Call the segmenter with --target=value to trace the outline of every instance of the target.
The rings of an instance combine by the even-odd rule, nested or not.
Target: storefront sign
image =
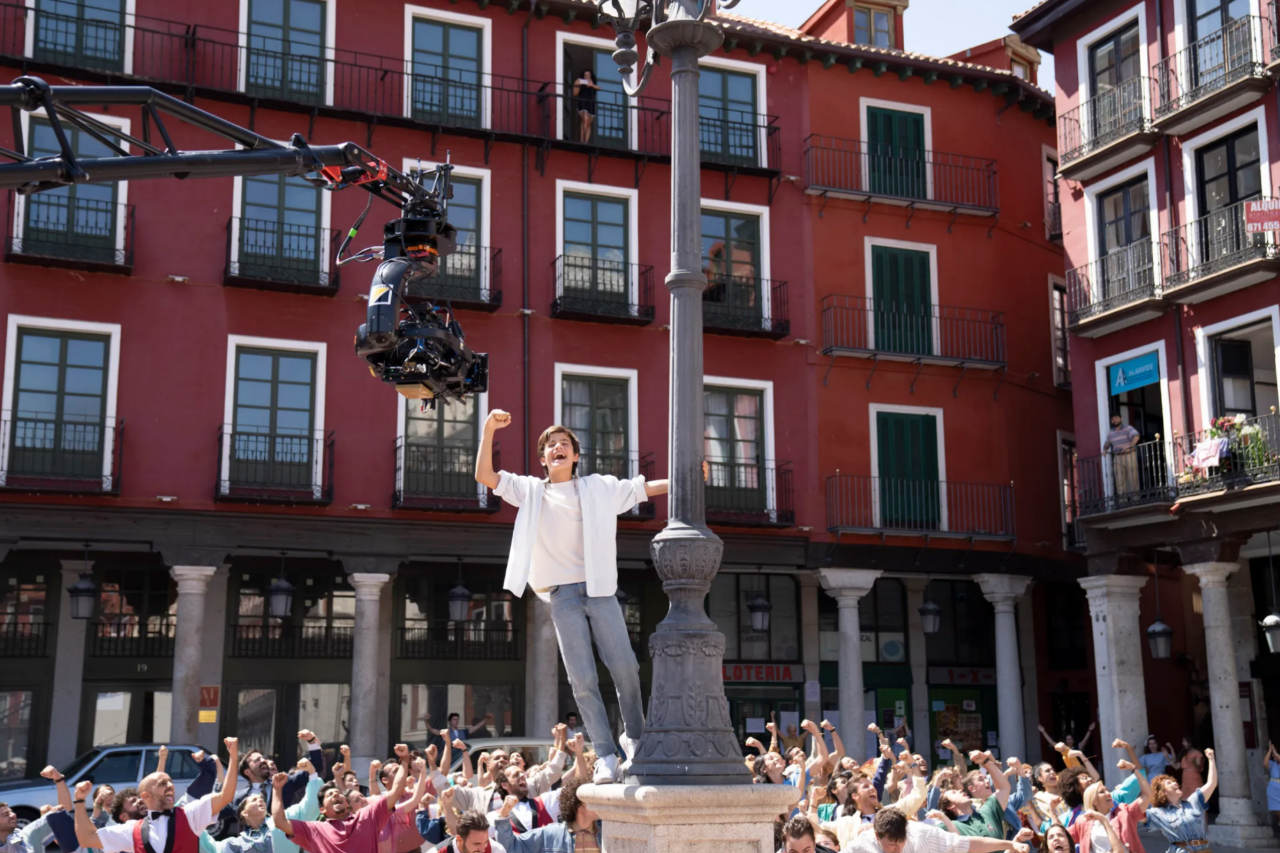
[[[799,664],[723,664],[723,680],[727,683],[740,683],[744,682],[763,683],[799,682],[804,680],[804,667]]]
[[[1280,231],[1280,200],[1255,200],[1246,202],[1245,213],[1246,232],[1250,234],[1271,231]]]
[[[989,685],[994,686],[996,682],[996,670],[992,668],[971,668],[929,667],[928,672],[928,683],[933,686],[954,685]]]
[[[217,709],[220,704],[220,685],[215,685],[211,686],[201,686],[200,691],[200,709]]]
[[[216,724],[217,720],[217,710],[198,710],[198,723],[205,724]]]
[[[1119,394],[1159,382],[1160,378],[1159,360],[1157,351],[1152,351],[1109,366],[1110,395],[1115,396]]]

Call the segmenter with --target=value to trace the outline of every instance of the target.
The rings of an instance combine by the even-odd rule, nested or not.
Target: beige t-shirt
[[[583,519],[578,484],[575,479],[565,483],[546,483],[543,490],[542,506],[530,566],[529,585],[537,592],[544,592],[553,586],[586,582]]]

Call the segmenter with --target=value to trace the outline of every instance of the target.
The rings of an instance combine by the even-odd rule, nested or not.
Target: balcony
[[[789,462],[739,463],[708,459],[709,477],[705,490],[706,516],[709,523],[728,526],[763,527],[789,527],[795,524],[792,482],[792,470]]]
[[[341,239],[337,231],[323,230],[314,226],[232,217],[229,221],[224,285],[297,293],[307,293],[331,296],[339,291],[339,276],[336,255]]]
[[[604,455],[585,451],[581,454],[578,466],[578,474],[583,476],[593,473],[615,476],[621,480],[643,475],[648,480],[654,479],[654,454],[650,452],[627,453]],[[619,514],[618,518],[622,520],[643,521],[651,520],[656,517],[656,508],[652,500],[639,503],[627,512]]]
[[[951,537],[990,540],[1012,540],[1016,538],[1013,485],[994,485],[837,474],[826,478],[828,529],[831,533]]]
[[[829,355],[994,369],[1006,366],[1005,329],[1002,313],[975,309],[887,302],[865,297],[829,295],[822,299],[823,355]]]
[[[700,151],[703,164],[723,167],[732,170],[778,171],[781,157],[778,117],[774,116],[716,107],[704,103],[700,108]]]
[[[1198,498],[1225,492],[1233,499],[1247,497],[1247,505],[1280,501],[1280,426],[1280,418],[1273,407],[1271,413],[1256,417],[1235,419],[1221,418],[1211,428],[1178,438],[1173,446],[1177,491],[1180,499]]]
[[[0,419],[0,489],[11,491],[95,495],[119,495],[125,422],[114,418],[81,421],[70,415],[57,420],[38,417],[20,417],[5,411]]]
[[[1126,81],[1110,90],[1082,103],[1059,118],[1059,132],[1060,176],[1073,180],[1086,180],[1097,176],[1150,150],[1159,138],[1159,133],[1152,129],[1149,100],[1150,80],[1144,77],[1137,77]]]
[[[401,659],[454,660],[520,660],[522,647],[521,635],[510,622],[451,622],[435,626],[398,628],[397,655]]]
[[[434,302],[447,303],[453,307],[489,313],[495,312],[502,306],[502,250],[490,247],[464,245],[458,247],[458,251],[443,258],[436,276],[414,281],[408,285],[404,296],[410,299],[428,299]]]
[[[1261,98],[1271,83],[1267,70],[1274,43],[1271,24],[1266,18],[1251,15],[1238,18],[1223,28],[1202,38],[1153,66],[1153,121],[1156,131],[1173,135],[1185,134]]]
[[[218,472],[215,501],[308,505],[327,505],[332,502],[334,433],[312,435],[234,430],[232,425],[223,425],[218,432]]]
[[[1163,293],[1166,300],[1181,303],[1196,303],[1272,279],[1280,272],[1280,256],[1273,233],[1265,232],[1250,233],[1245,220],[1245,206],[1257,200],[1249,200],[1226,207],[1165,233],[1162,243],[1163,257]]]
[[[1077,516],[1086,519],[1107,514],[1120,513],[1128,521],[1134,516],[1156,515],[1167,517],[1168,508],[1177,501],[1177,493],[1172,473],[1169,443],[1158,439],[1137,444],[1129,453],[1110,453],[1076,459]]]
[[[1161,315],[1165,308],[1155,270],[1152,241],[1148,237],[1122,248],[1100,259],[1067,272],[1067,290],[1068,328],[1075,334],[1090,338],[1098,337]]]
[[[459,512],[495,513],[501,508],[501,500],[475,479],[475,462],[477,450],[475,446],[443,447],[429,440],[402,437],[396,441],[396,490],[392,503],[393,508]],[[499,470],[500,452],[496,444],[492,450],[494,470]]]
[[[69,195],[66,188],[22,197],[11,192],[8,207],[8,241],[4,259],[9,262],[58,267],[97,272],[131,274],[133,265],[134,206]]]
[[[992,159],[867,143],[812,134],[806,141],[806,192],[810,194],[870,202],[875,201],[918,208],[990,216],[999,212],[998,175]]]
[[[8,621],[0,622],[0,659],[46,657],[49,649],[49,639],[52,627],[49,623],[37,621],[26,621],[32,617],[20,614],[7,614]]]
[[[160,658],[173,656],[176,632],[176,616],[171,615],[147,617],[125,614],[105,616],[90,621],[88,631],[89,657],[153,657]]]
[[[615,324],[643,326],[652,322],[655,315],[653,296],[653,266],[568,255],[562,255],[553,262],[556,296],[552,304],[551,317],[558,319],[584,320]]]
[[[787,283],[748,276],[735,276],[713,272],[707,274],[708,284],[703,300],[703,326],[705,331],[724,335],[781,339],[790,333],[788,313]]]
[[[232,632],[230,656],[236,658],[289,658],[334,659],[350,658],[352,654],[354,628],[350,625],[288,625],[232,624]]]

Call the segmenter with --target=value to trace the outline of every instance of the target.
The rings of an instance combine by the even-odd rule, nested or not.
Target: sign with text
[[[220,705],[220,685],[215,685],[211,686],[201,686],[200,691],[200,709],[217,709]]]
[[[727,664],[723,664],[723,680],[727,683],[779,683],[804,681],[804,667],[799,664]]]
[[[1154,350],[1109,366],[1110,395],[1115,396],[1141,387],[1159,382],[1161,377],[1158,352]]]
[[[992,668],[930,667],[928,671],[928,683],[933,686],[954,685],[996,685],[996,670]]]
[[[1245,203],[1245,214],[1246,232],[1251,234],[1269,231],[1280,231],[1280,200],[1272,200],[1268,199],[1249,201]]]

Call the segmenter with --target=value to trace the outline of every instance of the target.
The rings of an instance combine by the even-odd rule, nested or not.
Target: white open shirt
[[[135,820],[112,826],[103,827],[96,832],[102,844],[102,853],[131,853],[133,849],[133,837],[134,827],[139,822]],[[212,793],[180,808],[184,813],[191,831],[197,835],[213,823],[212,799],[216,795]],[[154,853],[164,853],[172,818],[163,816],[150,821],[148,840]]]

